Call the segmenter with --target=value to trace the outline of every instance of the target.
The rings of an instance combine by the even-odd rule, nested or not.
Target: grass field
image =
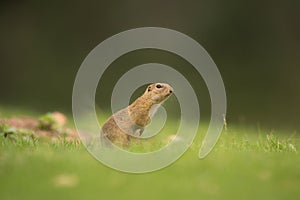
[[[300,145],[300,138],[297,134],[273,132],[229,125],[228,129],[224,131],[218,143],[209,156],[202,160],[198,159],[198,152],[201,141],[201,136],[197,137],[189,150],[176,162],[170,166],[155,172],[144,174],[129,174],[116,171],[105,166],[92,157],[80,143],[61,141],[49,143],[35,141],[28,138],[20,138],[12,141],[0,136],[0,200],[13,199],[229,199],[297,199],[300,195],[300,159],[297,149]],[[7,112],[8,117],[14,112]],[[2,116],[7,115],[3,111]],[[202,133],[204,129],[199,131]]]

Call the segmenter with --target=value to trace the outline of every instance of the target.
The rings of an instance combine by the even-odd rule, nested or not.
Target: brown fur
[[[101,135],[102,145],[106,138],[112,142],[118,145],[123,146],[128,146],[132,137],[141,135],[143,131],[145,126],[149,124],[150,120],[149,111],[153,105],[162,103],[164,101],[172,94],[173,90],[168,84],[164,83],[153,83],[147,87],[146,91],[130,105],[126,108],[119,111],[110,117],[103,126],[101,131]],[[161,88],[157,88],[157,85],[161,85]]]

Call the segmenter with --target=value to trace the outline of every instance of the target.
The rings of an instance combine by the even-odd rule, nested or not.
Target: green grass
[[[21,136],[11,140],[0,135],[0,199],[109,199],[226,199],[297,199],[300,195],[300,158],[297,149],[300,145],[300,137],[296,134],[264,131],[229,125],[228,129],[224,131],[218,143],[212,152],[202,160],[198,159],[198,152],[205,130],[205,126],[200,129],[199,134],[190,148],[179,160],[170,166],[155,172],[144,174],[129,174],[116,171],[109,168],[100,163],[90,155],[80,143],[63,141],[47,143]],[[153,141],[147,143],[148,147],[143,149],[139,144],[133,147],[133,151],[148,150],[154,145],[157,149],[163,136],[159,136]]]

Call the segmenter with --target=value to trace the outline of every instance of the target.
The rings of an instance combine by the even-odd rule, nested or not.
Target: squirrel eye
[[[162,85],[158,84],[157,83],[156,88],[162,88]]]

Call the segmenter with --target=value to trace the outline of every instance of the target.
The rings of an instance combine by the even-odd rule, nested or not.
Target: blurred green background
[[[299,150],[300,142],[299,136],[300,125],[299,115],[300,111],[300,23],[300,1],[257,0],[249,1],[234,0],[184,1],[166,0],[136,1],[43,1],[1,0],[0,8],[0,118],[15,115],[31,115],[37,117],[44,113],[59,110],[71,117],[72,91],[73,83],[77,72],[83,60],[94,47],[112,35],[133,28],[151,26],[170,28],[181,32],[195,39],[207,50],[219,68],[226,88],[228,104],[227,121],[228,125],[211,154],[203,160],[198,160],[198,151],[206,131],[208,122],[201,124],[195,141],[184,155],[171,166],[155,172],[137,175],[118,172],[105,166],[92,157],[80,143],[61,141],[47,143],[19,138],[11,141],[0,135],[0,199],[122,199],[265,199],[298,199],[300,190]],[[102,121],[109,114],[110,96],[115,83],[121,75],[134,66],[150,62],[155,62],[170,65],[185,75],[198,93],[202,118],[207,120],[210,116],[210,102],[207,89],[200,75],[197,75],[191,65],[177,56],[167,52],[148,49],[129,53],[122,56],[110,65],[99,84],[96,97],[97,109],[101,114]],[[175,134],[178,121],[172,120],[171,125],[167,125],[167,134]],[[166,103],[179,103],[172,96]],[[136,97],[143,88],[139,88],[132,98]],[[165,142],[159,138],[154,142]]]
[[[228,100],[228,123],[248,124],[273,129],[284,129],[293,131],[299,129],[300,97],[299,87],[300,83],[300,50],[299,1],[245,1],[235,0],[223,1],[219,0],[203,1],[121,1],[117,2],[106,1],[0,1],[0,21],[1,27],[0,36],[0,105],[29,108],[43,112],[54,110],[61,110],[71,114],[71,98],[73,83],[76,73],[87,54],[98,44],[107,38],[115,34],[132,28],[148,26],[164,27],[176,30],[188,35],[198,41],[209,53],[219,68],[225,84]],[[122,73],[136,65],[149,62],[157,62],[170,65],[180,70],[193,84],[194,88],[198,91],[204,118],[209,118],[209,97],[204,83],[199,80],[200,76],[192,75],[193,68],[176,56],[163,51],[146,50],[129,53],[123,56],[111,65],[97,94],[97,102],[100,108],[108,110],[110,94],[115,82]]]

